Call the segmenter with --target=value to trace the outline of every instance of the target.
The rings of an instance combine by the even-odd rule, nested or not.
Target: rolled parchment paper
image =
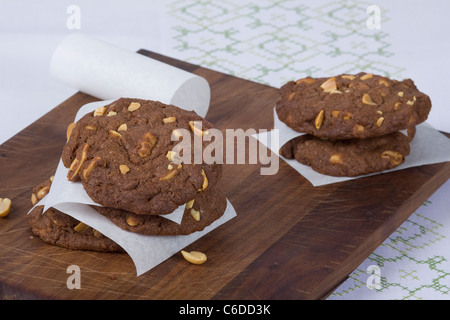
[[[55,49],[50,62],[50,73],[57,79],[78,90],[103,100],[113,100],[123,97],[156,100],[166,104],[172,104],[187,110],[193,110],[201,116],[205,117],[209,107],[210,99],[210,88],[208,83],[204,78],[136,53],[79,33],[74,33],[65,38]]]

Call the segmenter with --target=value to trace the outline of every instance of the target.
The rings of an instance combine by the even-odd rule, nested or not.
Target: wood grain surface
[[[0,146],[0,197],[9,197],[13,203],[10,215],[0,220],[0,299],[323,299],[338,285],[394,231],[418,207],[450,177],[450,162],[412,168],[315,188],[288,165],[281,160],[278,175],[260,176],[260,164],[225,165],[220,187],[237,210],[237,217],[188,246],[186,250],[198,250],[207,254],[209,260],[203,265],[190,265],[180,254],[176,254],[148,272],[138,277],[129,255],[73,251],[50,245],[33,236],[25,215],[31,207],[31,189],[54,173],[65,141],[66,128],[82,105],[98,99],[80,92],[68,99]],[[278,96],[277,89],[196,66],[140,49],[140,53],[176,66],[204,77],[209,81],[212,91],[211,106],[206,118],[222,130],[241,128],[272,129],[272,111]],[[66,282],[69,275],[66,271],[69,265],[78,265],[81,270],[81,289],[68,289]]]

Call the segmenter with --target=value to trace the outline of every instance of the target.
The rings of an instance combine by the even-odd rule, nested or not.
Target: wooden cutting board
[[[115,254],[73,251],[50,245],[33,236],[27,222],[26,214],[31,207],[31,188],[54,174],[66,137],[66,129],[80,107],[98,99],[80,92],[71,97],[0,146],[0,197],[10,197],[13,203],[10,215],[0,221],[0,299],[265,299],[324,299],[450,176],[450,162],[412,168],[315,188],[288,165],[281,160],[278,174],[271,176],[260,176],[261,165],[225,165],[220,187],[237,210],[237,217],[188,246],[186,250],[198,250],[207,254],[208,260],[204,265],[191,265],[179,253],[137,278],[133,262],[127,254]],[[273,125],[273,108],[278,98],[277,89],[179,61],[140,49],[140,53],[202,76],[209,81],[212,92],[211,106],[206,118],[222,130],[242,128],[271,129]],[[68,289],[66,282],[69,276],[66,269],[71,265],[79,265],[81,272],[81,289]]]

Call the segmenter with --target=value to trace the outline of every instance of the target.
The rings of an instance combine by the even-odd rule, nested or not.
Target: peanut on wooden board
[[[10,212],[11,204],[11,200],[8,198],[0,198],[0,217],[7,217]]]

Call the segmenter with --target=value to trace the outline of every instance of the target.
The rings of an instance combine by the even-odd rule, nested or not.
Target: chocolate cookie
[[[365,139],[357,139],[339,140],[323,139],[307,134],[303,135],[291,140],[280,149],[280,154],[286,158],[291,159],[295,159],[301,163],[309,166],[319,173],[334,176],[355,176],[378,172],[393,168],[403,163],[410,150],[409,144],[413,136],[415,130],[411,130],[408,136],[400,132],[396,132],[388,135]]]
[[[96,202],[106,207],[121,209],[139,214],[151,214],[155,215],[171,213],[179,206],[198,196],[202,191],[215,185],[221,176],[222,168],[220,164],[194,163],[194,147],[191,148],[191,163],[175,164],[173,160],[177,156],[172,149],[180,142],[171,140],[172,135],[177,136],[185,129],[190,135],[180,139],[190,139],[193,147],[195,135],[202,137],[212,125],[192,111],[186,111],[172,105],[166,105],[156,101],[122,98],[82,117],[70,130],[68,134],[69,139],[64,148],[62,158],[64,165],[69,168],[68,179],[72,181],[80,180],[88,195]],[[200,153],[211,142],[204,142]],[[184,158],[188,154],[177,155]],[[201,128],[194,124],[201,123]]]
[[[412,127],[426,120],[431,108],[431,102],[429,97],[417,89],[413,81],[409,79],[401,81],[393,80],[378,75],[361,73],[353,75],[341,75],[328,78],[313,78],[309,77],[295,81],[290,81],[280,88],[281,99],[277,102],[276,109],[279,119],[294,130],[323,138],[340,139],[366,138],[384,135]]]
[[[41,238],[44,242],[61,247],[73,250],[87,250],[101,252],[125,252],[122,248],[113,241],[95,230],[80,222],[72,217],[61,212],[51,207],[43,214],[43,206],[36,206],[28,215],[28,222],[31,227],[32,233]],[[34,188],[33,189],[32,201],[34,205],[47,194],[52,180],[48,180]]]
[[[146,235],[185,235],[190,234],[196,231],[200,231],[222,216],[225,211],[227,204],[225,196],[215,188],[212,188],[199,194],[195,199],[186,204],[183,217],[181,223],[179,224],[160,216],[150,215],[140,215],[118,209],[114,209],[103,207],[93,206],[99,213],[105,216],[118,226],[125,230]]]

